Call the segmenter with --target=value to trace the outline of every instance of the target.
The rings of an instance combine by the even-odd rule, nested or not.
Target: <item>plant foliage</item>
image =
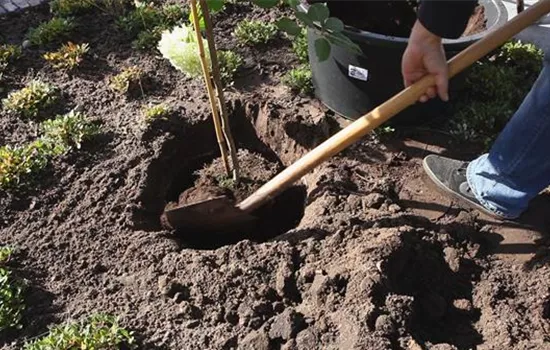
[[[109,315],[99,314],[95,314],[82,321],[55,327],[50,330],[49,334],[42,338],[24,345],[24,350],[100,350],[123,349],[131,349],[135,348],[135,340],[132,332],[120,326],[117,318]]]
[[[132,67],[125,68],[122,72],[115,76],[111,80],[110,87],[115,91],[121,94],[126,94],[134,90],[139,87],[140,90],[142,90],[142,80],[145,76],[144,70],[136,66],[130,66]]]
[[[66,69],[71,70],[79,66],[83,59],[85,55],[89,50],[89,46],[87,43],[81,44],[75,44],[71,42],[67,42],[69,43],[62,45],[60,49],[54,52],[50,52],[43,55],[44,58],[52,64],[54,68]]]
[[[39,125],[43,135],[36,140],[27,144],[13,147],[8,145],[0,147],[0,189],[6,189],[15,188],[25,184],[34,175],[46,167],[51,159],[75,149],[80,149],[82,142],[91,138],[99,132],[99,128],[90,122],[86,121],[85,116],[81,113],[75,112],[71,112],[65,115],[58,116],[52,120],[48,120]]]
[[[268,42],[275,37],[277,32],[277,28],[274,24],[268,23],[262,21],[245,19],[239,22],[234,32],[234,34],[238,41],[244,44],[254,46],[252,45],[264,44]]]
[[[47,83],[37,80],[33,80],[25,87],[20,90],[10,93],[6,98],[2,100],[3,108],[7,112],[20,115],[29,118],[35,118],[45,109],[53,105],[59,97],[57,88]]]
[[[6,329],[15,328],[20,328],[20,324],[22,313],[24,309],[23,287],[22,283],[17,280],[12,276],[12,272],[7,268],[6,264],[9,260],[13,251],[10,247],[2,246],[0,249],[0,333]]]
[[[312,78],[310,67],[306,65],[301,66],[291,70],[284,76],[282,80],[284,84],[288,86],[292,91],[303,94],[308,94],[313,91]]]
[[[233,51],[227,50],[221,50],[217,52],[217,53],[220,70],[220,74],[221,78],[223,84],[228,85],[232,84],[236,73],[243,64],[243,60],[241,56]]]
[[[55,15],[61,17],[65,17],[73,15],[84,13],[90,10],[95,6],[95,0],[52,0],[49,5],[50,5],[50,11]]]
[[[63,18],[55,17],[49,21],[41,23],[38,27],[29,29],[27,36],[31,44],[36,45],[44,45],[61,40],[67,38],[75,27],[74,19],[70,18]]]
[[[174,67],[190,77],[199,77],[202,73],[202,69],[196,37],[194,30],[190,27],[185,25],[178,26],[171,31],[167,31],[163,32],[162,37],[159,43],[158,48],[163,57],[169,60]],[[207,52],[207,42],[203,41]],[[210,58],[207,53],[206,59],[210,62]]]
[[[487,147],[491,144],[521,103],[536,79],[542,66],[543,52],[530,44],[514,41],[506,44],[491,55],[476,63],[469,74],[462,93],[454,98],[451,110],[452,117],[449,121],[449,131],[463,140],[484,143]]]

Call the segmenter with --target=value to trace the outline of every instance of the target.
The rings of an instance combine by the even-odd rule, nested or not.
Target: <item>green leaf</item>
[[[205,22],[204,16],[202,15],[202,11],[198,8],[199,26],[201,30],[204,30],[206,25]],[[194,22],[194,17],[192,12],[190,12],[189,15],[189,21],[192,25]]]
[[[223,10],[223,9],[225,5],[225,1],[223,0],[206,0],[207,6],[211,13],[215,13],[220,11]]]
[[[340,19],[333,17],[329,17],[331,18],[327,18],[323,25],[323,29],[329,30],[336,33],[342,32],[344,29],[344,24]]]
[[[295,8],[300,5],[300,0],[285,0],[287,4],[293,8]]]
[[[271,8],[279,4],[279,0],[253,0],[253,3],[262,8],[267,8],[265,9]]]
[[[295,36],[300,34],[301,30],[300,26],[293,20],[287,17],[283,17],[276,22],[277,27],[281,30],[285,32],[290,35]]]
[[[339,32],[340,33],[326,33],[325,36],[329,41],[331,43],[345,48],[357,54],[362,54],[362,52],[361,48],[345,35],[343,33]]]
[[[319,61],[323,61],[327,60],[330,54],[331,48],[330,42],[327,39],[323,38],[318,38],[320,39],[316,39],[314,43],[315,49],[316,54],[319,60]]]
[[[315,3],[309,7],[307,15],[312,21],[317,22],[323,23],[329,16],[329,11],[326,5],[319,3]]]
[[[299,20],[303,23],[308,26],[314,26],[314,23],[306,13],[299,11],[298,10],[295,14],[298,20]]]

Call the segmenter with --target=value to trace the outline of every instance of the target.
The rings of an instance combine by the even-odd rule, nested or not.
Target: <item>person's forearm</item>
[[[409,45],[420,45],[424,46],[437,45],[441,44],[442,40],[442,37],[432,32],[425,27],[420,21],[416,21],[416,22],[412,30],[411,35],[409,41]]]
[[[471,15],[478,2],[475,0],[422,0],[418,12],[418,18],[424,27],[432,33],[445,38],[458,38],[464,31]]]

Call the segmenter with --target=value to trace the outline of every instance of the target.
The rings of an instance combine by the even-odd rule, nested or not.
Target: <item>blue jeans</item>
[[[529,201],[550,185],[550,56],[547,55],[544,62],[544,68],[528,95],[493,145],[489,153],[483,155],[470,163],[467,169],[467,179],[472,191],[483,206],[501,217],[512,219],[520,216],[527,208]]]

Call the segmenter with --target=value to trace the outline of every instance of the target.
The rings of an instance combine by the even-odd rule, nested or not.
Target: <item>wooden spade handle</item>
[[[238,204],[238,208],[246,212],[251,212],[279,194],[321,163],[348,147],[404,109],[413,104],[423,95],[428,88],[435,85],[435,79],[434,75],[429,75],[407,88],[331,137],[280,173],[250,196]],[[550,12],[550,0],[541,0],[499,28],[489,33],[482,39],[467,48],[448,62],[450,78],[454,76],[504,43],[518,33],[535,22],[544,15]]]

